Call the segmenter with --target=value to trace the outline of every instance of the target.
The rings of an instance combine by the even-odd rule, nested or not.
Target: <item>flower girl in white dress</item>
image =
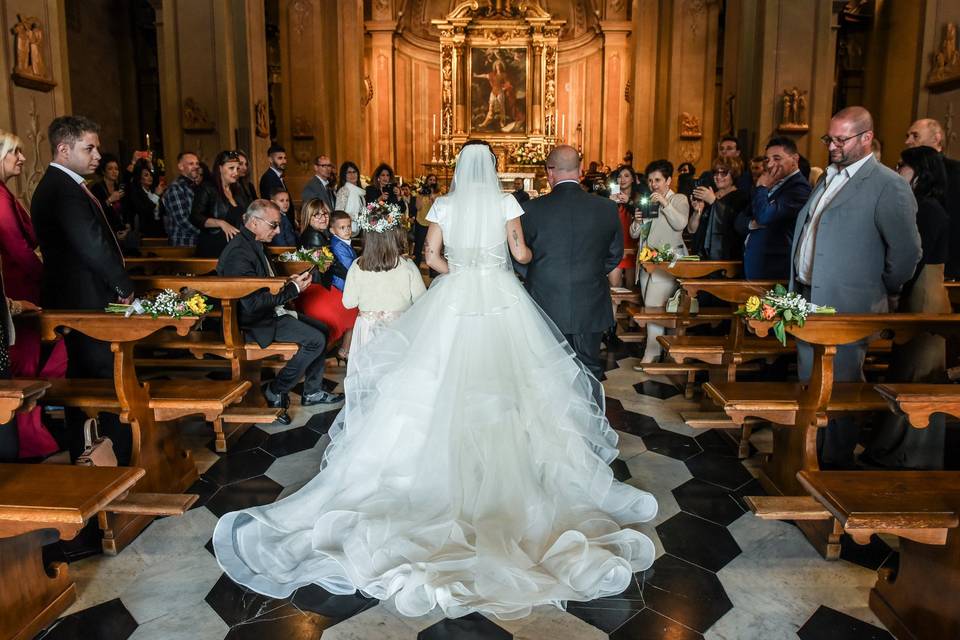
[[[355,261],[348,271],[343,292],[343,306],[348,309],[359,308],[359,313],[355,323],[348,362],[348,376],[359,359],[359,353],[380,331],[401,316],[426,290],[421,273],[412,261],[402,256],[397,232],[399,217],[385,217],[362,209],[358,217],[359,228],[364,232],[364,247],[362,255]]]
[[[508,619],[526,616],[536,604],[562,607],[570,600],[584,601],[620,593],[630,585],[634,574],[651,566],[656,552],[649,538],[625,525],[652,520],[658,507],[652,495],[616,480],[608,464],[617,457],[617,436],[605,416],[602,389],[512,272],[511,258],[531,260],[518,218],[523,212],[510,193],[503,195],[489,146],[467,143],[459,155],[451,192],[437,200],[429,213],[431,251],[443,250],[442,272],[413,306],[362,344],[344,380],[346,402],[331,430],[320,473],[299,491],[275,503],[225,514],[217,524],[212,542],[220,565],[234,581],[269,597],[284,598],[303,585],[317,584],[333,594],[362,593],[383,600],[391,598],[400,614],[419,617],[438,607],[451,618],[478,612]]]

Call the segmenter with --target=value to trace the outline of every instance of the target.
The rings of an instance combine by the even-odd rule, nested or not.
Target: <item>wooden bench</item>
[[[37,401],[49,387],[50,383],[44,380],[16,379],[14,380],[0,380],[0,426],[11,421],[15,413],[31,411],[36,405]]]
[[[808,316],[804,327],[788,326],[786,332],[811,345],[813,352],[812,378],[799,391],[796,408],[791,408],[794,418],[793,425],[773,424],[773,452],[759,469],[758,479],[768,494],[796,496],[806,494],[797,479],[798,471],[819,471],[816,442],[817,429],[827,426],[835,391],[839,393],[844,389],[859,389],[864,392],[857,401],[855,392],[839,399],[845,408],[875,408],[879,392],[869,394],[861,387],[847,387],[843,384],[834,384],[833,362],[838,346],[868,339],[882,333],[891,334],[895,343],[905,341],[922,332],[952,332],[960,330],[960,316],[952,314],[839,314]],[[839,536],[842,532],[837,523],[812,521],[797,523],[813,545],[828,559],[839,557]],[[750,320],[745,322],[758,336],[766,336],[773,330],[770,322]],[[783,405],[773,401],[766,408],[754,406],[754,411],[783,409]]]
[[[181,446],[175,427],[170,421],[179,416],[203,413],[209,419],[215,419],[229,403],[237,402],[251,386],[250,381],[158,381],[141,384],[134,369],[133,350],[136,342],[164,328],[171,327],[184,336],[199,319],[139,316],[127,318],[120,315],[101,312],[44,311],[38,315],[42,340],[52,340],[58,336],[58,331],[66,328],[109,343],[114,356],[114,380],[52,380],[48,399],[53,403],[80,407],[92,415],[100,410],[119,414],[121,422],[129,425],[132,432],[131,466],[144,468],[145,474],[137,485],[137,492],[152,494],[179,494],[191,485],[198,475],[190,453]],[[103,546],[105,552],[115,554],[133,539],[156,515],[156,510],[144,510],[134,513],[129,506],[121,513],[103,514],[99,519],[104,533]],[[167,395],[153,398],[150,390],[164,390]]]
[[[172,258],[194,258],[196,251],[195,247],[183,246],[171,246],[141,246],[139,251],[142,257]]]
[[[906,415],[911,425],[916,428],[926,428],[929,424],[930,416],[934,413],[944,413],[960,419],[960,385],[948,384],[890,383],[875,386],[877,393],[886,400],[890,407],[894,412]]]
[[[960,471],[858,471],[852,472],[803,470],[798,473],[798,481],[817,503],[823,507],[857,543],[866,544],[874,533],[884,533],[900,537],[898,568],[882,568],[869,597],[870,608],[895,637],[922,640],[941,640],[960,637],[960,482]]]
[[[165,275],[205,275],[214,273],[219,260],[215,259],[188,257],[130,257],[125,259],[125,268],[132,273],[142,273],[148,275],[160,274]]]

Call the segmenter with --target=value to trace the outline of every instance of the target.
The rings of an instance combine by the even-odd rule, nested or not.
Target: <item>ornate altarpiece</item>
[[[439,140],[439,163],[450,163],[461,145],[469,138],[480,138],[490,142],[499,158],[501,170],[522,171],[522,167],[537,164],[536,160],[521,161],[515,154],[519,148],[548,150],[558,142],[557,111],[557,55],[560,32],[566,21],[555,19],[535,1],[488,0],[481,2],[471,0],[460,4],[444,18],[431,21],[440,33],[441,107]],[[483,112],[488,105],[490,110],[486,118]]]

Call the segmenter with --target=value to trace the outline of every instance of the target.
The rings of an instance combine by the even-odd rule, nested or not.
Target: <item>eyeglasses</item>
[[[329,217],[329,213],[328,213],[324,211],[319,211],[312,214],[311,217]]]
[[[258,216],[252,216],[252,217],[265,223],[270,226],[271,229],[276,229],[280,226],[280,222],[276,222],[268,220]]]
[[[860,136],[873,130],[868,129],[847,137],[832,137],[828,135],[821,136],[820,140],[824,145],[829,147],[831,143],[839,147],[843,147],[848,141]]]

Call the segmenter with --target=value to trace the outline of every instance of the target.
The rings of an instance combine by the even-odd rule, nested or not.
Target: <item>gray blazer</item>
[[[917,203],[907,182],[871,157],[837,193],[822,214],[817,232],[811,284],[811,303],[836,307],[837,311],[853,313],[888,312],[888,296],[897,295],[903,285],[912,276],[921,256],[921,245],[916,221]],[[812,204],[816,202],[825,188],[825,177],[818,182],[807,202],[798,214],[791,250],[790,273],[790,290],[797,290],[801,284],[796,280],[795,265],[803,230]]]
[[[301,206],[313,198],[318,198],[327,204],[331,212],[335,210],[335,198],[331,190],[326,188],[317,176],[313,176],[308,182],[305,187],[302,194]]]

